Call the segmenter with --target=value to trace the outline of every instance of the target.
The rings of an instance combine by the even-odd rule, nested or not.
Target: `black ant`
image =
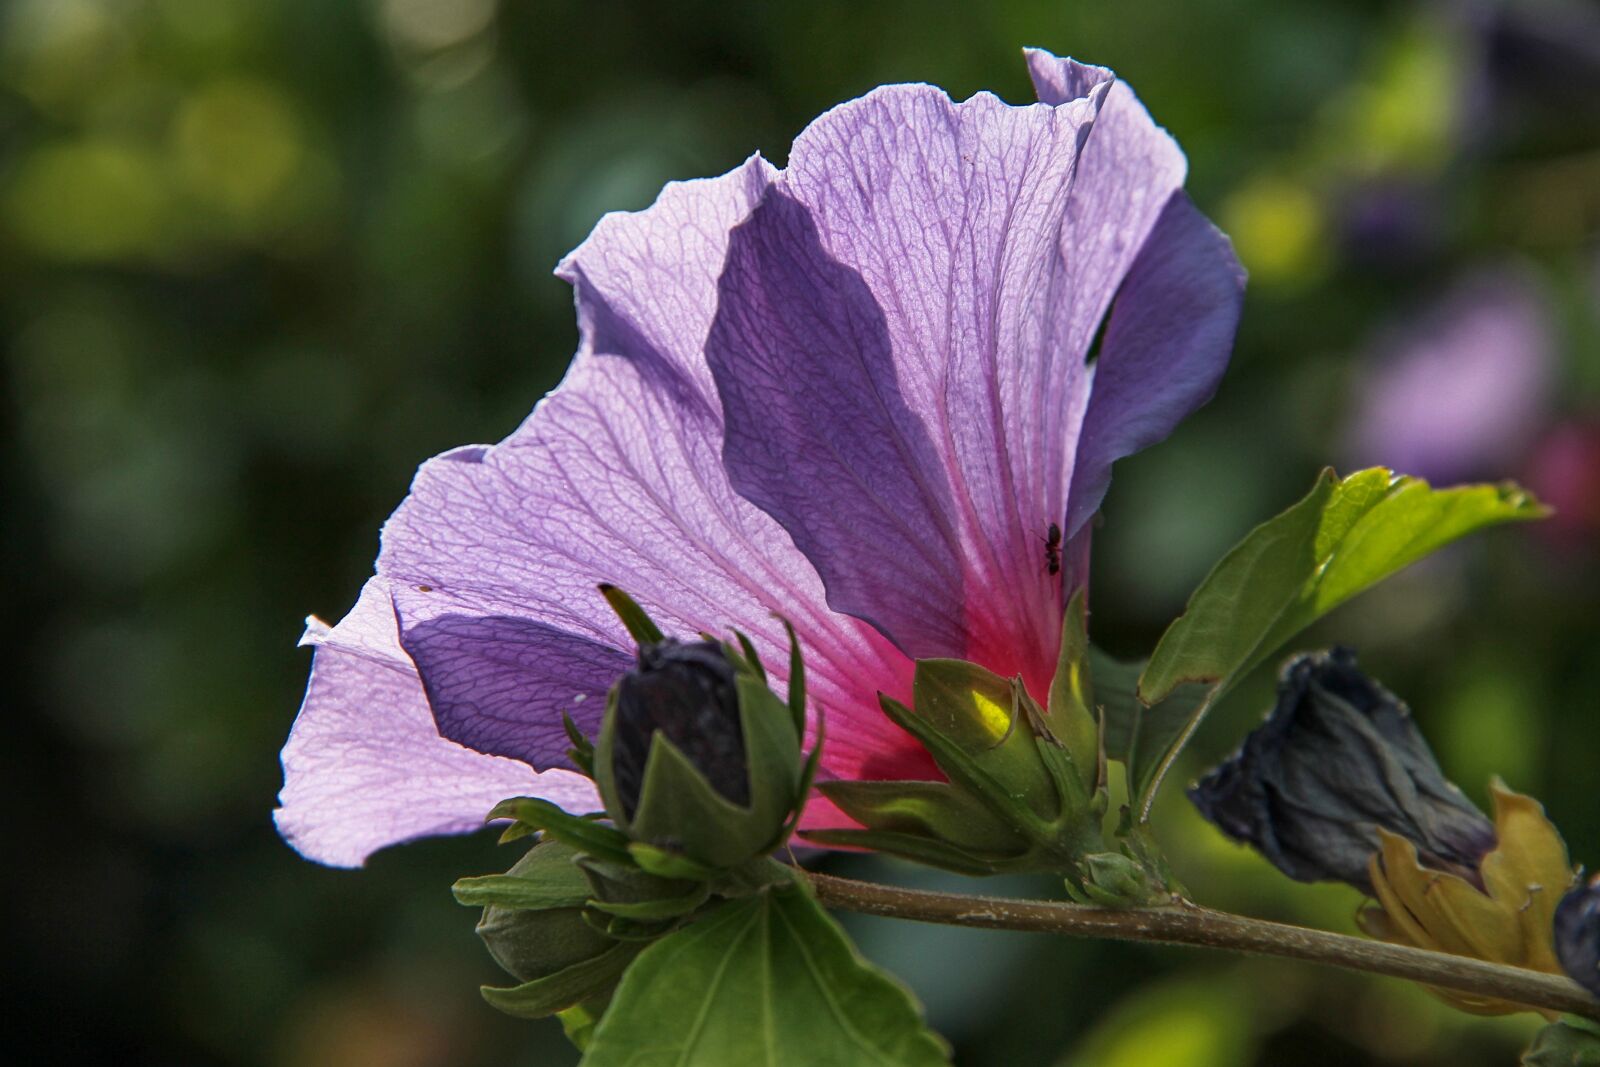
[[[1062,532],[1060,526],[1053,521],[1048,528],[1045,543],[1046,569],[1049,575],[1054,576],[1060,573],[1061,568]]]

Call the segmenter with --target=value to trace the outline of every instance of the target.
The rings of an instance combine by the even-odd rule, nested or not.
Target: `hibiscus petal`
[[[1245,275],[1228,241],[1180,191],[1171,197],[1118,293],[1110,314],[1096,367],[1094,387],[1082,428],[1070,496],[1068,530],[1078,530],[1097,509],[1109,485],[1112,462],[1165,439],[1181,420],[1212,398],[1227,365],[1242,304]]]
[[[715,407],[715,396],[701,348],[715,308],[717,270],[725,253],[729,230],[747,215],[778,175],[758,154],[728,174],[712,179],[669,183],[652,206],[643,212],[612,212],[603,217],[589,237],[560,263],[555,274],[573,285],[583,352],[618,355],[632,363],[642,376],[688,403],[695,394]]]
[[[722,300],[705,347],[727,414],[724,460],[735,488],[784,524],[805,556],[822,564],[831,606],[869,621],[912,655],[952,654],[963,645],[963,567],[949,484],[930,433],[899,391],[885,314],[859,274],[824,252],[809,211],[787,195],[774,193],[734,232],[721,282]],[[815,496],[819,483],[830,487],[825,498]]]
[[[399,646],[386,581],[372,579],[354,609],[334,628],[312,619],[303,643],[316,646],[309,688],[282,755],[285,780],[274,819],[284,838],[306,858],[334,866],[353,867],[384,846],[430,835],[465,832],[482,827],[486,813],[502,798],[521,795],[540,796],[579,812],[598,807],[591,781],[561,769],[538,774],[524,763],[475,752],[439,737],[417,673]]]
[[[1061,347],[1080,361],[1094,356],[1093,345],[1113,300],[1168,200],[1183,184],[1187,162],[1174,140],[1154,123],[1127,83],[1119,81],[1109,85],[1079,157],[1058,233],[1060,257],[1055,295],[1065,319],[1060,332]],[[1048,422],[1048,411],[1022,409],[1012,414],[1015,432],[1028,443],[1012,452],[1020,485],[1041,483],[1075,488],[1083,463],[1079,426]],[[1039,100],[1052,106],[1065,105],[1091,94],[1105,77],[1104,71],[1036,49],[1024,50]],[[1082,526],[1077,499],[1069,492],[1065,536],[1072,537]],[[1087,403],[1093,409],[1102,386],[1100,368]],[[1055,511],[1050,518],[1060,522],[1063,513]]]
[[[449,725],[448,736],[475,750],[520,759],[536,767],[569,766],[569,741],[561,713],[565,711],[587,736],[597,734],[609,689],[632,664],[632,656],[620,649],[518,616],[462,613],[450,609],[423,595],[408,614],[403,641],[421,676],[436,722]],[[528,709],[541,709],[541,715],[529,717]]]
[[[632,644],[595,589],[604,580],[629,591],[669,634],[744,629],[761,649],[776,680],[786,677],[787,639],[775,611],[794,622],[806,651],[811,696],[830,717],[825,771],[855,777],[868,765],[907,757],[920,770],[927,759],[877,708],[876,690],[908,691],[910,664],[869,626],[827,610],[819,577],[779,525],[732,490],[721,461],[722,421],[701,351],[715,305],[715,286],[730,227],[746,214],[771,170],[755,160],[724,178],[670,187],[656,207],[633,215],[611,215],[561,269],[576,285],[583,342],[567,378],[507,440],[463,462],[455,454],[423,465],[406,500],[385,527],[379,571],[392,579],[403,644],[422,672],[441,734],[485,752],[522,758],[541,768],[567,764],[560,715],[568,710],[587,726]]]
[[[1089,392],[1083,350],[1073,350],[1072,274],[1095,267],[1068,262],[1058,242],[1078,157],[1110,78],[1102,71],[1085,95],[1060,107],[1011,108],[985,93],[958,105],[931,86],[886,87],[825,114],[798,138],[778,189],[738,232],[722,290],[723,330],[714,329],[707,347],[729,422],[724,457],[736,486],[781,521],[822,573],[833,608],[873,621],[912,656],[964,656],[1041,686],[1048,682],[1061,613],[1060,579],[1045,568],[1046,529],[1065,515],[1074,438]],[[778,199],[780,194],[805,210],[814,231]],[[775,402],[789,407],[777,420],[769,416]]]
[[[1210,398],[1226,366],[1242,296],[1243,274],[1227,242],[1192,206],[1181,191],[1187,164],[1176,142],[1153,121],[1128,84],[1119,81],[1109,89],[1079,164],[1060,238],[1072,307],[1068,346],[1089,355],[1094,334],[1105,324],[1089,406],[1076,446],[1064,532],[1073,537],[1100,505],[1114,461],[1164,439],[1181,419]],[[1095,69],[1033,48],[1024,53],[1040,100],[1057,105],[1082,96],[1095,79]]]

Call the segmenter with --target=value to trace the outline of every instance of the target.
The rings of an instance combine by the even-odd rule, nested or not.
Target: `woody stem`
[[[1600,1002],[1566,977],[1431,951],[1216,911],[1184,901],[1153,907],[1113,909],[1050,901],[1024,900],[912,890],[809,872],[808,878],[821,904],[840,910],[942,924],[1193,946],[1296,959],[1401,978],[1457,991],[1600,1020]]]

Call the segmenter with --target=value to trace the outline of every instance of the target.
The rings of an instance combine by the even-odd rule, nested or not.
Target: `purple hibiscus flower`
[[[1116,460],[1159,440],[1214,392],[1233,339],[1244,279],[1228,244],[1182,193],[1185,157],[1129,90],[1106,71],[1032,50],[1026,55],[1042,104],[1014,108],[985,93],[958,104],[930,85],[886,86],[823,114],[798,137],[782,172],[756,156],[723,177],[669,185],[646,211],[608,215],[556,271],[575,287],[581,346],[562,384],[500,445],[458,449],[427,462],[384,529],[377,569],[352,613],[332,628],[314,622],[305,640],[317,647],[309,689],[284,752],[278,829],[306,857],[354,866],[379,847],[420,836],[471,830],[506,795],[540,795],[580,811],[595,807],[589,781],[568,769],[562,712],[592,732],[610,686],[631,664],[631,643],[595,588],[604,580],[626,589],[670,633],[746,631],[774,669],[787,659],[778,611],[796,626],[805,653],[813,710],[829,722],[821,773],[836,778],[938,778],[927,755],[879,712],[878,692],[908,700],[914,658],[962,657],[1023,681],[1042,700],[1054,668],[1066,596],[1084,582],[1089,528]],[[813,799],[807,824],[848,821]],[[1052,525],[1064,540],[1061,566],[1047,566]]]

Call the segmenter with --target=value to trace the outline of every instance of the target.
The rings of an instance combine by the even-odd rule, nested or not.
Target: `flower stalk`
[[[1600,1020],[1600,1002],[1568,978],[1459,956],[1216,911],[1179,899],[1170,904],[1129,908],[1109,908],[1052,901],[1026,900],[914,890],[813,873],[807,875],[819,901],[833,909],[939,924],[1203,947],[1306,961],[1409,980],[1454,991],[1520,1003],[1535,1008]]]

